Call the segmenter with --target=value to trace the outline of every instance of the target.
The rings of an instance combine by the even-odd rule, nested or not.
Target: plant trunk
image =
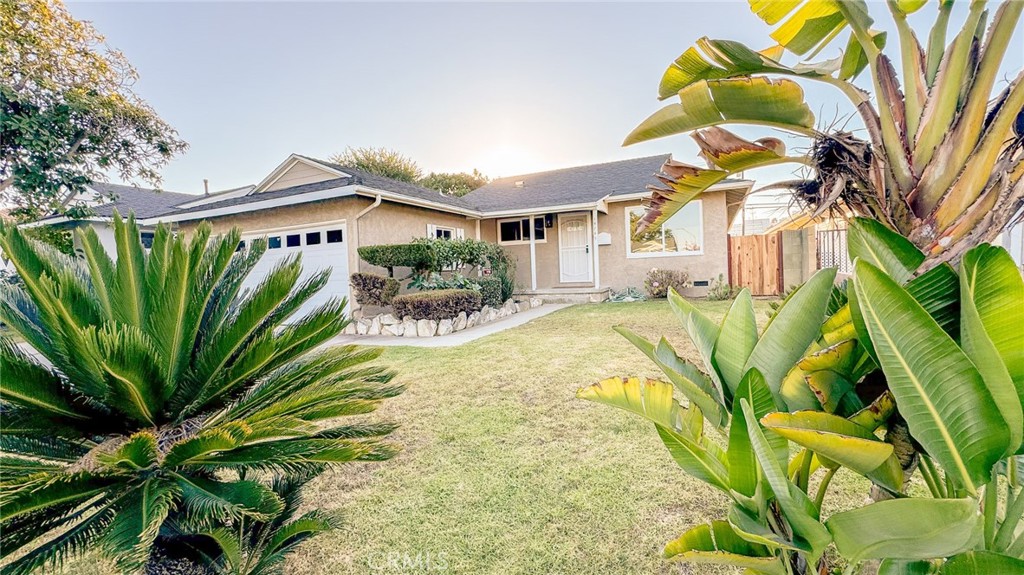
[[[180,549],[168,549],[158,543],[154,546],[144,571],[145,575],[216,575],[217,571],[211,566],[201,562],[186,554],[182,553]]]

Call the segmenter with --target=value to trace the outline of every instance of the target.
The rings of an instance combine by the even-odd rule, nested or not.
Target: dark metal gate
[[[853,274],[853,266],[848,254],[847,245],[847,229],[837,229],[835,230],[821,230],[817,232],[817,249],[818,269],[833,267],[843,274]]]

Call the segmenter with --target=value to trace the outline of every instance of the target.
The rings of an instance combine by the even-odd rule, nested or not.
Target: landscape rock
[[[507,307],[503,306],[497,310],[497,318],[503,318],[509,315],[509,311]]]
[[[530,303],[531,309],[539,307],[543,305],[543,301],[539,298],[530,298]]]
[[[453,323],[453,327],[455,331],[461,331],[467,327],[468,319],[466,312],[460,312]]]
[[[412,319],[413,318],[407,316],[403,321],[401,325],[403,333],[403,337],[417,337],[417,322]]]
[[[390,325],[394,325],[399,323],[399,321],[394,315],[390,314],[384,314],[379,317],[382,326]]]
[[[389,336],[402,336],[404,332],[404,323],[394,323],[396,324],[383,325],[381,329],[381,334]]]
[[[382,327],[381,322],[379,316],[374,316],[371,321],[366,335],[380,335]]]
[[[495,310],[489,306],[484,306],[479,312],[477,323],[480,324],[486,323],[491,320],[490,313]]]
[[[478,324],[480,317],[480,311],[474,311],[468,316],[466,326],[468,328],[474,327]]]
[[[356,324],[356,333],[359,335],[367,335],[370,326],[370,322],[364,318],[359,320]]]
[[[353,321],[348,323],[344,329],[343,333],[347,335],[356,335],[357,332],[356,327],[356,322]]]
[[[482,317],[486,317],[486,322],[490,322],[493,321],[498,318],[498,311],[492,308],[487,311],[487,312],[486,316],[482,316]]]
[[[450,319],[443,319],[438,323],[437,330],[437,335],[440,336],[447,335],[453,332],[454,328],[453,321]]]
[[[517,302],[515,305],[515,311],[516,313],[520,313],[525,310],[530,308],[529,307],[529,303],[525,303]]]
[[[432,337],[437,331],[437,322],[433,320],[421,319],[416,322],[416,332],[418,337]]]

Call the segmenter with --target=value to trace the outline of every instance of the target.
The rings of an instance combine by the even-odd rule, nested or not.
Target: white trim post
[[[599,233],[598,226],[598,210],[595,208],[592,212],[591,216],[592,220],[592,238],[593,260],[593,265],[594,269],[593,273],[594,285],[595,288],[600,288],[600,269],[599,248],[598,237]]]
[[[536,241],[535,216],[530,215],[528,228],[530,235],[530,253],[531,275],[531,291],[537,291],[536,256]]]

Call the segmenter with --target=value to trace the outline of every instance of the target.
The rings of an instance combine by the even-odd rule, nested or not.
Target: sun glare
[[[544,163],[530,150],[519,146],[508,144],[503,144],[481,150],[479,154],[473,163],[483,173],[493,178],[510,176],[537,171],[544,169]]]

